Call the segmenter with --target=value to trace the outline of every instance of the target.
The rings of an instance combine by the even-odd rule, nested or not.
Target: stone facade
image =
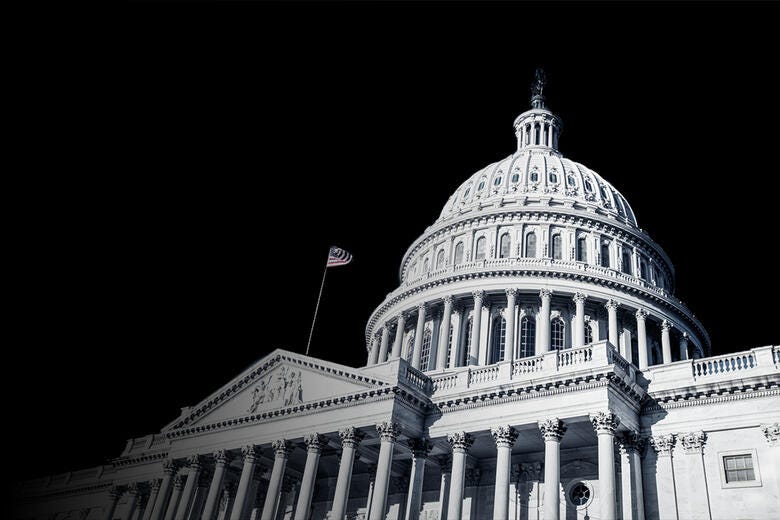
[[[123,520],[490,519],[775,519],[780,491],[780,346],[767,346],[711,358],[708,332],[674,293],[674,267],[664,252],[639,226],[626,199],[596,173],[561,156],[557,149],[562,120],[547,110],[539,86],[530,109],[515,120],[518,149],[511,157],[477,172],[452,195],[438,220],[406,252],[400,270],[401,283],[371,315],[366,329],[367,359],[365,367],[353,368],[277,349],[156,433],[128,441],[123,453],[106,465],[21,483],[17,488],[13,518],[45,520]]]

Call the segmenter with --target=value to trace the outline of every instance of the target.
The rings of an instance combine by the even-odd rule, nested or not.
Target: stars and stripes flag
[[[348,252],[340,248],[334,246],[330,248],[329,254],[327,262],[327,267],[332,267],[336,266],[345,265],[352,261],[352,255]]]

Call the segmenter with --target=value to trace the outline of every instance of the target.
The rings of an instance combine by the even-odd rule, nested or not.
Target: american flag
[[[336,266],[345,265],[351,262],[352,259],[352,255],[346,251],[340,248],[336,247],[331,247],[329,253],[327,263],[327,267],[331,267]]]

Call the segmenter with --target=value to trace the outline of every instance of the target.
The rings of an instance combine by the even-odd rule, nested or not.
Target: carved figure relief
[[[273,404],[279,406],[289,406],[302,403],[302,374],[300,370],[296,370],[288,367],[282,367],[278,371],[262,379],[252,391],[251,402],[248,412],[253,413],[259,409],[267,407]]]

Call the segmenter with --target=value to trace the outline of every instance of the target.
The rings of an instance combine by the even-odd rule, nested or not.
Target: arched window
[[[429,369],[430,355],[431,348],[432,334],[430,329],[426,329],[424,333],[422,345],[421,349],[421,353],[420,370],[426,371]]]
[[[530,175],[531,182],[538,182],[538,180],[539,176],[537,171],[533,171]]]
[[[445,261],[445,253],[443,249],[439,251],[437,255],[436,266],[437,269],[444,267]]]
[[[407,342],[407,362],[411,363],[413,359],[414,341],[414,332],[412,332]]]
[[[520,329],[520,357],[529,357],[535,355],[535,319],[525,315],[521,320]]]
[[[481,192],[484,188],[485,184],[485,180],[483,177],[479,182],[477,190]]]
[[[582,262],[587,262],[587,242],[585,237],[578,237],[576,243],[576,260]]]
[[[559,317],[554,317],[551,322],[551,350],[562,350],[564,347],[564,341],[565,325],[563,320]]]
[[[465,190],[463,197],[464,200],[469,196],[470,192],[470,187]]]
[[[493,320],[492,337],[491,363],[496,363],[504,360],[505,348],[506,321],[502,316],[498,316]]]
[[[469,317],[467,323],[466,328],[465,343],[462,348],[461,366],[467,366],[469,359],[469,352],[471,344],[472,339],[473,323],[473,317]]]
[[[593,332],[592,327],[590,323],[586,322],[585,324],[584,331],[585,338],[584,339],[586,345],[592,343],[593,341]]]
[[[624,248],[622,254],[622,272],[628,274],[632,274],[632,263],[631,252],[627,249]]]
[[[536,258],[536,237],[535,233],[531,232],[526,237],[526,252],[525,257]]]
[[[423,266],[423,272],[428,272],[430,267],[428,258],[427,257],[424,261]]]
[[[412,277],[416,275],[417,265],[417,261],[415,260],[410,266],[409,268],[407,277]]]
[[[560,260],[562,259],[562,238],[560,234],[553,235],[553,259]]]
[[[455,265],[459,265],[463,262],[464,250],[464,246],[463,242],[459,242],[456,246],[455,250],[454,261]]]
[[[493,186],[498,186],[501,184],[502,180],[502,175],[501,177],[500,175],[495,178],[493,184],[495,185]]]
[[[555,184],[559,183],[558,182],[558,179],[557,174],[554,170],[549,173],[549,179],[550,183]]]
[[[572,187],[575,187],[576,185],[576,180],[574,176],[575,175],[569,174],[567,178],[568,185]]]
[[[510,256],[511,240],[509,233],[506,233],[501,236],[500,243],[500,258],[507,258]]]
[[[601,245],[601,266],[609,268],[610,266],[610,245],[609,241],[603,241]]]
[[[644,259],[643,259],[641,260],[640,261],[640,276],[643,280],[647,280],[647,265]]]
[[[586,178],[584,182],[586,190],[586,191],[591,192],[593,192],[593,187],[590,181]]]
[[[520,173],[519,171],[515,171],[511,178],[511,182],[514,184],[519,183]]]
[[[483,236],[478,239],[476,245],[475,260],[483,260],[485,257],[486,238]]]

